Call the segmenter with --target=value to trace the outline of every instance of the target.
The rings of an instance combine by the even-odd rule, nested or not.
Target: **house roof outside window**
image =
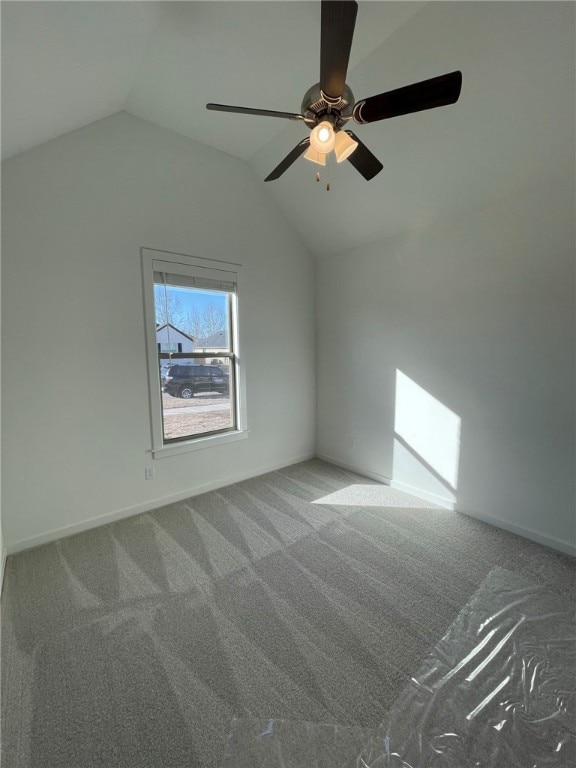
[[[164,324],[156,326],[156,330],[157,336],[161,335],[163,336],[169,332],[170,334],[175,333],[187,340],[195,344],[196,342],[195,338],[184,332],[175,326],[170,323]]]
[[[229,347],[228,332],[226,328],[213,334],[205,338],[197,340],[197,350],[227,350]]]

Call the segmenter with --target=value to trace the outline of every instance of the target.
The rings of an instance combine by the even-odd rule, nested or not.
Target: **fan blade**
[[[257,109],[245,107],[207,103],[205,109],[217,111],[254,115],[274,117],[293,120],[305,120],[304,116],[300,114],[276,111]]]
[[[321,36],[320,87],[323,93],[334,99],[339,98],[342,94],[344,89],[358,6],[355,0],[323,0],[321,7]]]
[[[415,112],[426,110],[455,103],[459,99],[462,82],[462,74],[460,70],[367,98],[356,103],[353,112],[354,121],[361,124],[373,122]]]
[[[265,181],[266,182],[278,179],[298,158],[309,147],[310,143],[309,137],[306,137],[296,146],[266,178]]]
[[[352,131],[347,130],[346,133],[358,143],[358,146],[352,154],[347,159],[366,180],[370,180],[375,176],[383,169],[383,165]]]

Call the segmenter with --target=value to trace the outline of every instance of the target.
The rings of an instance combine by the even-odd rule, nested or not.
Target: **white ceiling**
[[[368,183],[347,163],[329,168],[330,193],[314,181],[315,167],[301,158],[279,180],[265,185],[314,254],[340,251],[441,218],[451,217],[532,182],[542,174],[561,173],[574,164],[574,16],[572,3],[391,2],[360,0],[348,79],[357,99],[457,69],[463,70],[463,93],[457,105],[357,128],[357,133],[384,164],[384,171]],[[2,156],[8,157],[119,111],[123,110],[250,162],[262,180],[304,135],[307,129],[301,124],[269,118],[207,112],[208,101],[298,112],[305,90],[319,79],[320,2],[136,2],[2,2]]]

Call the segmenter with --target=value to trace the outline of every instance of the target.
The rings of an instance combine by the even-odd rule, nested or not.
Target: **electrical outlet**
[[[154,467],[148,467],[150,468],[145,468],[145,478],[146,480],[150,480],[154,479],[155,475],[155,471]]]

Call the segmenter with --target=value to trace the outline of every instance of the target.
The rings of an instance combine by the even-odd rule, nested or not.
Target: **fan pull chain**
[[[321,181],[320,172],[316,172],[315,178],[317,183]],[[330,191],[330,182],[328,179],[326,182],[326,191]]]

